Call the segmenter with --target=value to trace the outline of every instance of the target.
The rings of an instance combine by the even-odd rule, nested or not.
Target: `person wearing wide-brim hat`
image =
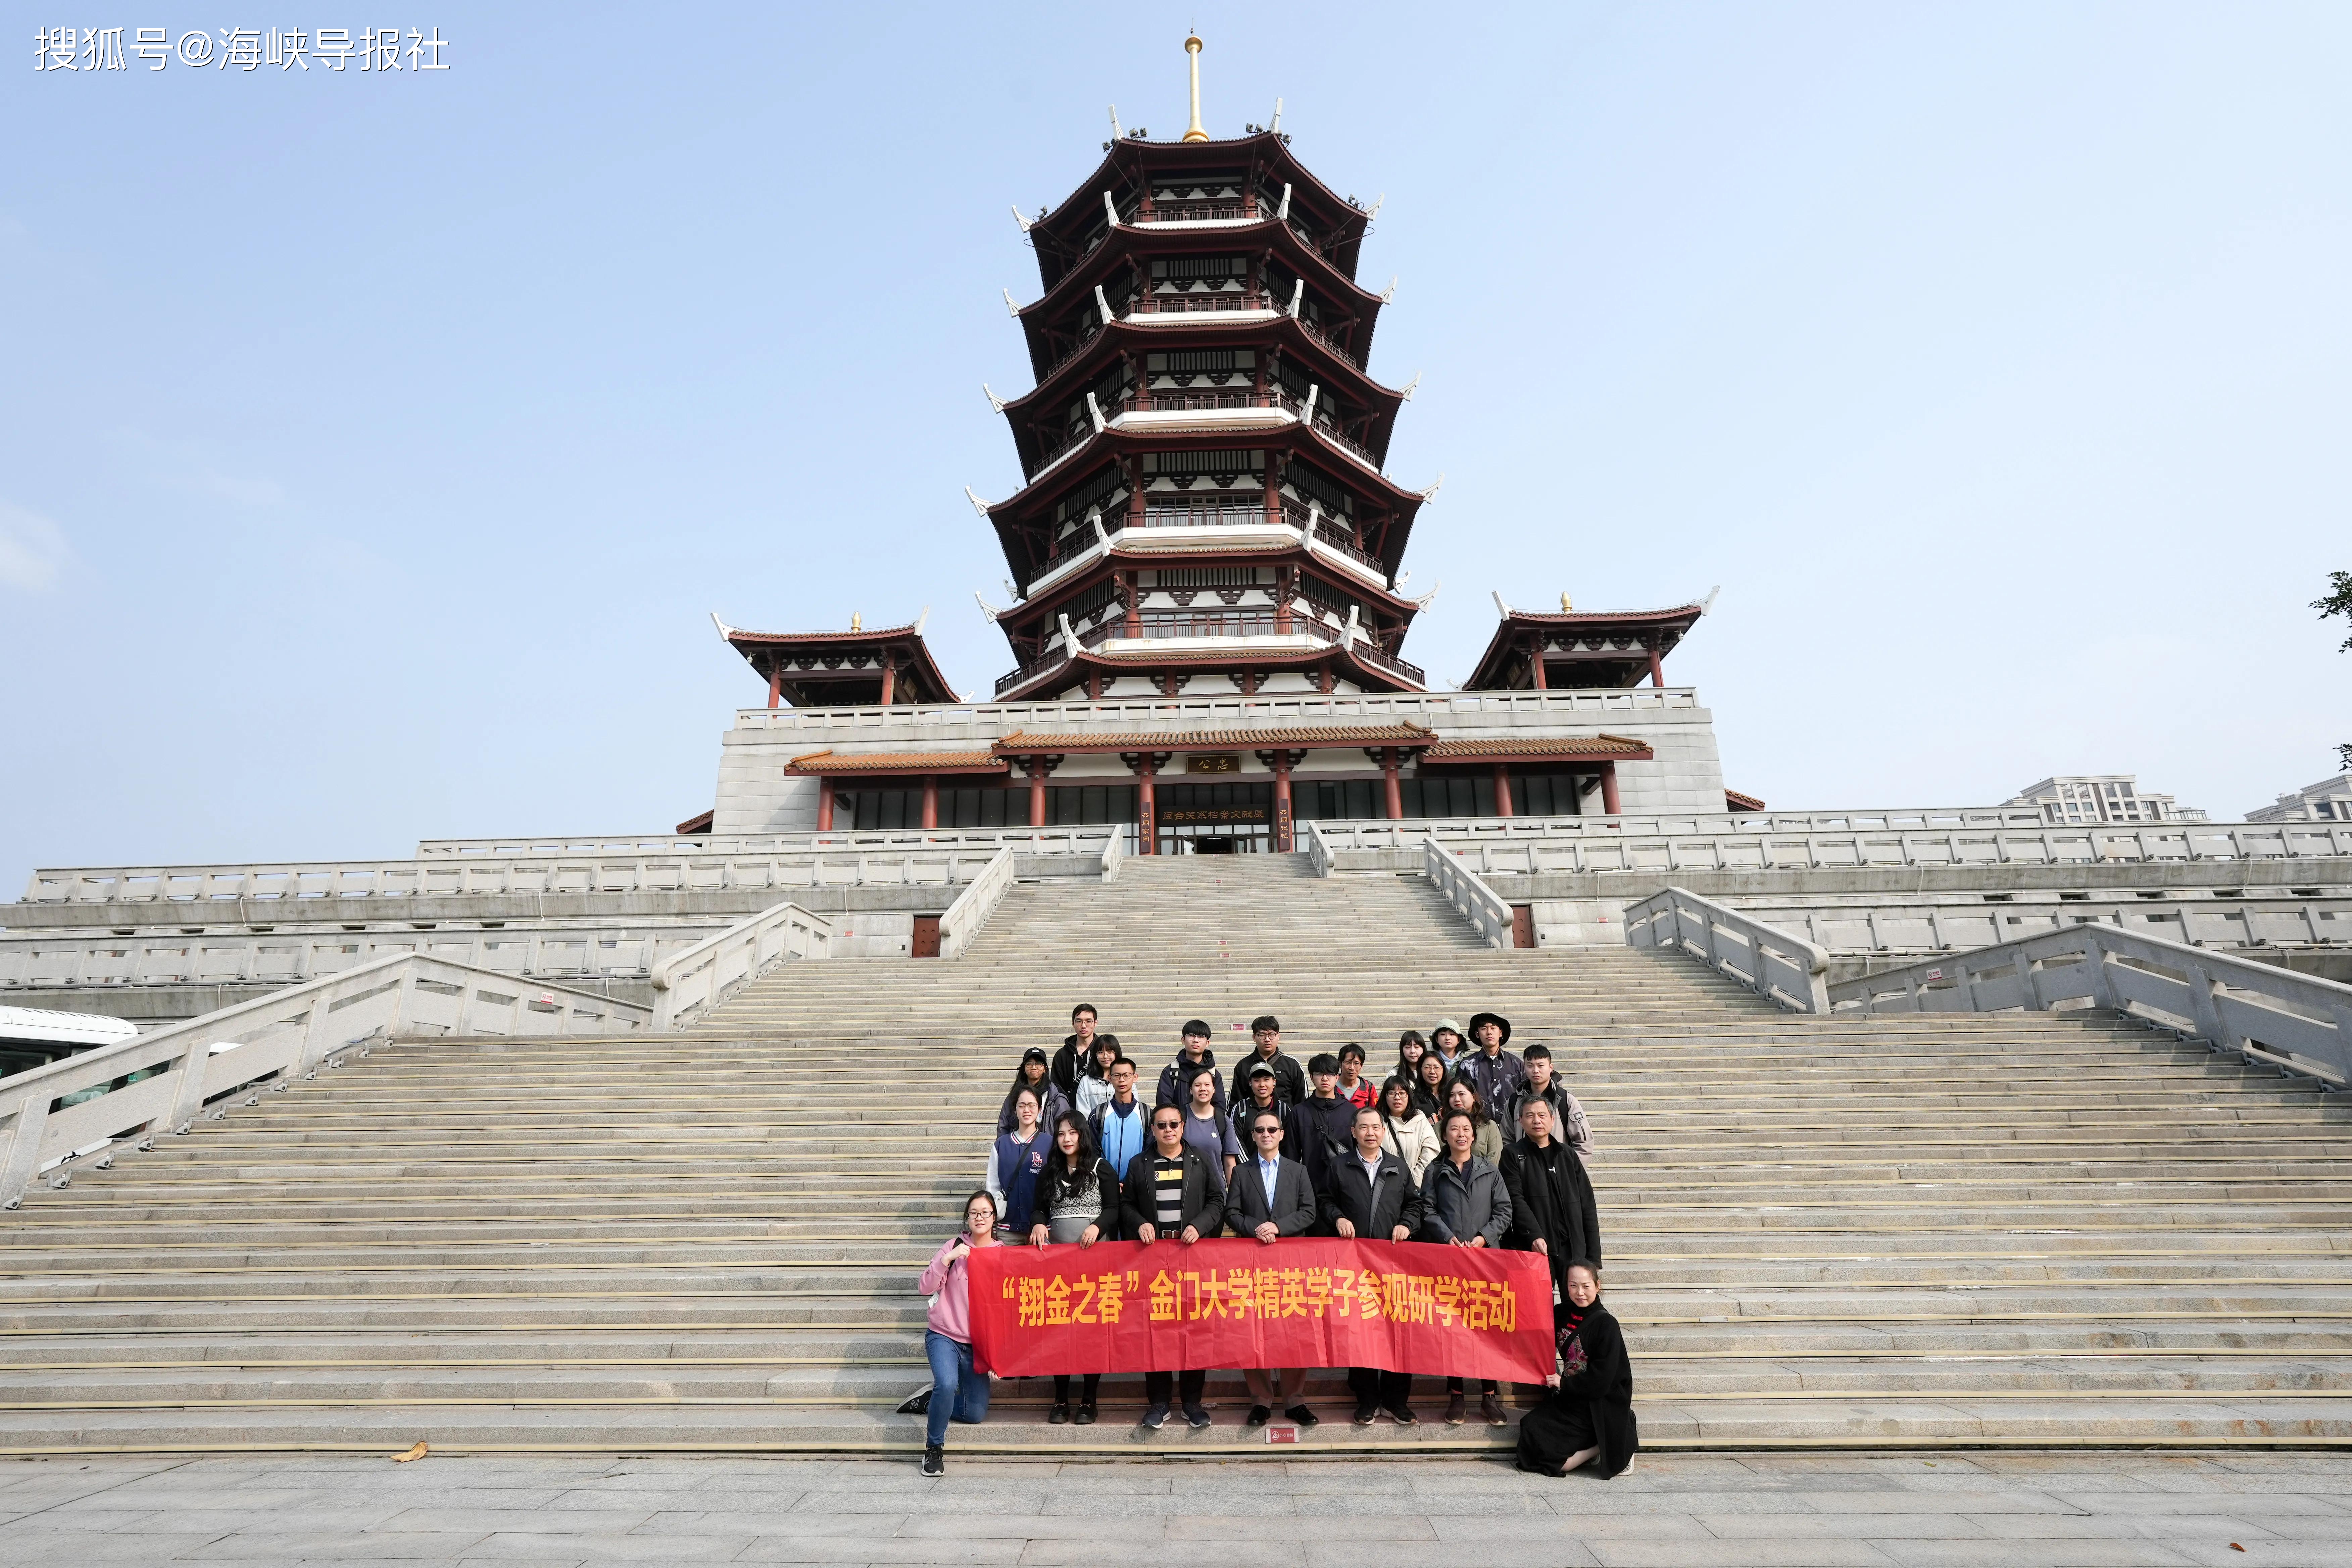
[[[1428,1048],[1439,1054],[1450,1073],[1463,1058],[1467,1048],[1464,1033],[1458,1022],[1452,1017],[1441,1018],[1431,1030]]]
[[[1513,1098],[1528,1081],[1524,1063],[1519,1057],[1502,1048],[1511,1034],[1509,1021],[1492,1012],[1481,1012],[1473,1016],[1470,1027],[1471,1051],[1456,1066],[1456,1074],[1473,1084],[1491,1118],[1507,1114]]]

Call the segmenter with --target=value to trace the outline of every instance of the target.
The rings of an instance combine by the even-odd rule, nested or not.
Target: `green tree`
[[[2312,602],[2312,607],[2319,611],[2322,621],[2339,615],[2352,624],[2352,572],[2336,571],[2330,574],[2330,592],[2325,596]],[[2339,745],[2339,766],[2352,772],[2352,744]],[[2348,637],[2339,647],[2339,652],[2352,652],[2352,637]]]

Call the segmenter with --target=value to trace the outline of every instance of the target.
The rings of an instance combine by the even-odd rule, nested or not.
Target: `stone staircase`
[[[1488,1006],[1515,1019],[1517,1044],[1548,1040],[1593,1120],[1610,1299],[1632,1342],[1644,1441],[1654,1447],[2342,1445],[2352,1441],[2352,1214],[2342,1103],[2104,1016],[1813,1019],[1787,1016],[1694,963],[1628,952],[1487,952],[1419,877],[1309,877],[1302,857],[1130,860],[1113,884],[1016,887],[964,960],[797,963],[749,988],[692,1035],[587,1040],[407,1040],[51,1191],[0,1221],[0,1453],[401,1447],[422,1436],[445,1450],[906,1452],[919,1428],[891,1407],[923,1378],[916,1275],[980,1174],[992,1117],[1023,1047],[1055,1044],[1082,998],[1155,1074],[1189,1015],[1211,1019],[1228,1064],[1253,1014],[1276,1011],[1299,1057],[1357,1037],[1384,1064],[1398,1030]],[[990,1423],[952,1435],[964,1453],[1286,1455],[1246,1439],[1238,1377],[1212,1376],[1213,1429],[1138,1434],[1136,1379],[1108,1379],[1100,1426],[1045,1426],[1043,1383],[1002,1384]],[[1355,1432],[1333,1377],[1307,1447],[1476,1452],[1508,1436],[1436,1422]]]

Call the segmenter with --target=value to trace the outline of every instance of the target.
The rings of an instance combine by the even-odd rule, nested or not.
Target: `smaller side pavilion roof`
[[[858,773],[1006,773],[1009,764],[992,751],[866,752],[863,753],[835,752],[829,749],[796,756],[787,763],[784,771],[791,775],[828,776]]]
[[[1632,687],[1648,673],[1651,650],[1662,657],[1675,647],[1712,605],[1713,592],[1706,599],[1667,608],[1641,610],[1536,612],[1513,608],[1496,597],[1501,619],[1463,690],[1519,689],[1533,683],[1525,674],[1528,659],[1538,647],[1546,663],[1548,685],[1569,687]],[[1567,679],[1551,680],[1549,671],[1568,665]]]
[[[836,631],[760,632],[730,626],[714,613],[711,618],[723,637],[765,681],[774,679],[783,699],[794,707],[872,706],[881,702],[882,673],[886,666],[895,667],[891,701],[898,703],[952,703],[961,700],[931,657],[921,635],[928,612],[915,622],[893,627]]]
[[[1760,799],[1727,788],[1725,793],[1727,810],[1737,814],[1759,812],[1766,810],[1766,803]]]
[[[1643,742],[1604,733],[1585,737],[1512,737],[1438,742],[1421,753],[1423,765],[1536,763],[1569,762],[1605,762],[1654,759],[1654,750]]]

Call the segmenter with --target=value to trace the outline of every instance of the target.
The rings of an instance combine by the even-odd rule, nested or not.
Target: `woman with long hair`
[[[1383,1123],[1382,1146],[1386,1151],[1397,1154],[1404,1165],[1409,1181],[1417,1191],[1427,1170],[1441,1152],[1438,1138],[1430,1121],[1414,1102],[1411,1088],[1404,1079],[1391,1076],[1381,1088],[1377,1104]]]
[[[1120,1047],[1114,1037],[1097,1035],[1091,1055],[1079,1070],[1071,1109],[1083,1118],[1091,1116],[1095,1110],[1113,1098],[1113,1089],[1108,1080],[1110,1066],[1119,1058]]]
[[[919,1278],[919,1290],[930,1298],[924,1344],[933,1378],[926,1410],[926,1444],[919,1472],[928,1479],[943,1475],[943,1448],[949,1421],[977,1425],[986,1417],[991,1391],[989,1375],[975,1372],[972,1354],[967,1261],[974,1251],[997,1245],[995,1199],[984,1188],[969,1194],[963,1206],[964,1230],[941,1246]]]
[[[1414,1100],[1424,1114],[1434,1120],[1447,1109],[1447,1091],[1450,1087],[1449,1076],[1443,1061],[1433,1053],[1423,1052],[1410,1081],[1413,1084]]]
[[[1622,1472],[1638,1448],[1638,1430],[1633,1407],[1630,1360],[1620,1324],[1600,1301],[1599,1268],[1580,1258],[1569,1263],[1564,1273],[1563,1299],[1554,1311],[1559,1369],[1546,1380],[1551,1393],[1523,1417],[1518,1430],[1517,1468],[1556,1478],[1585,1467],[1605,1479]]]
[[[1027,1239],[1041,1247],[1050,1243],[1090,1247],[1097,1240],[1117,1236],[1121,1188],[1108,1162],[1100,1158],[1088,1141],[1085,1121],[1073,1111],[1064,1110],[1054,1122],[1053,1140],[1038,1185],[1036,1205]],[[1100,1373],[1084,1373],[1082,1398],[1074,1418],[1070,1404],[1071,1374],[1056,1374],[1049,1423],[1091,1425],[1097,1420]]]
[[[1486,1114],[1475,1088],[1466,1080],[1457,1079],[1451,1081],[1447,1089],[1446,1110],[1462,1110],[1472,1114],[1475,1129],[1473,1152],[1476,1157],[1498,1167],[1505,1142],[1501,1131]]]
[[[1409,1029],[1401,1033],[1397,1065],[1392,1075],[1406,1077],[1409,1081],[1417,1079],[1419,1061],[1428,1053],[1425,1039],[1420,1032]]]

